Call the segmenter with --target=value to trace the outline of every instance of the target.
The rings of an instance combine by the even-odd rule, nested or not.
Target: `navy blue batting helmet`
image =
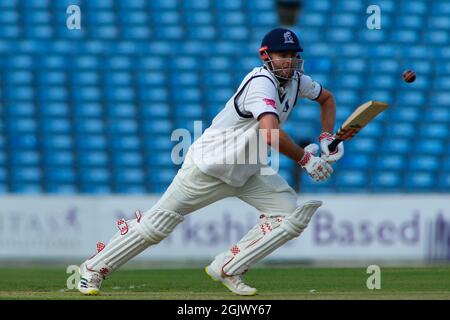
[[[273,51],[279,52],[286,51],[303,52],[303,48],[300,45],[299,39],[296,34],[292,31],[288,29],[284,28],[275,28],[267,33],[264,37],[261,44],[260,52],[262,51],[275,52]]]

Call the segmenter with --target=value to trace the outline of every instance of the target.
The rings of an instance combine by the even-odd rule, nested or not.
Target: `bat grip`
[[[341,141],[342,143],[342,140],[341,140],[337,138],[335,139],[328,145],[328,148],[331,154],[333,152],[336,150],[337,146]]]

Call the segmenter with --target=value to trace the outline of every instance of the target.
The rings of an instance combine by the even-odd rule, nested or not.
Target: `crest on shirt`
[[[290,43],[295,44],[294,39],[290,31],[288,31],[284,33],[284,42],[285,44]]]

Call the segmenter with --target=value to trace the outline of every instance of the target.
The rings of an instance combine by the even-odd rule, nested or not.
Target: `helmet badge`
[[[295,44],[294,39],[290,31],[288,31],[284,33],[284,42],[285,44],[290,43]]]

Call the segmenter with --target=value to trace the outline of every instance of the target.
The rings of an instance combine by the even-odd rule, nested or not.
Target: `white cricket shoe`
[[[205,267],[205,272],[215,281],[219,281],[227,288],[234,293],[238,295],[251,296],[257,294],[257,289],[253,288],[249,286],[244,283],[241,275],[228,276],[224,276],[221,271],[220,267],[217,267],[213,261],[211,264]]]
[[[85,263],[80,265],[80,275],[81,277],[77,287],[78,290],[85,295],[100,295],[100,290],[101,284],[104,279],[103,275],[97,272],[93,271],[87,269]]]

